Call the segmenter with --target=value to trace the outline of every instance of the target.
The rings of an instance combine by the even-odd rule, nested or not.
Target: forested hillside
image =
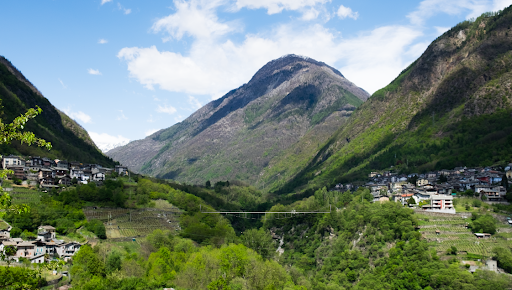
[[[512,7],[498,13],[486,13],[474,20],[461,23],[449,30],[433,42],[419,59],[414,62],[386,87],[374,93],[371,98],[355,111],[346,125],[340,128],[332,137],[320,145],[315,157],[303,162],[308,163],[303,170],[294,166],[294,159],[284,159],[270,166],[261,178],[271,187],[267,190],[285,193],[365,178],[370,171],[391,168],[397,172],[425,172],[435,169],[448,169],[458,166],[486,166],[512,162],[512,29]]]
[[[38,106],[43,110],[40,116],[27,123],[25,129],[34,132],[36,136],[44,139],[53,144],[53,150],[49,151],[35,146],[31,147],[14,142],[12,144],[0,146],[0,150],[2,154],[14,154],[38,156],[45,156],[53,159],[57,158],[63,160],[77,160],[87,163],[95,163],[107,166],[113,166],[114,162],[109,158],[103,155],[94,143],[85,129],[65,114],[57,109],[7,60],[0,56],[0,98],[2,107],[0,111],[1,117],[4,123],[9,123],[16,117],[25,112],[30,108],[34,108]]]

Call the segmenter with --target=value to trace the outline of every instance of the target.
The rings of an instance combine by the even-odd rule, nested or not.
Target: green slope
[[[1,117],[4,123],[10,122],[16,117],[37,105],[42,108],[43,113],[27,123],[25,130],[34,132],[37,136],[46,140],[52,143],[53,149],[50,151],[34,146],[21,145],[18,141],[8,145],[4,145],[0,146],[0,152],[3,154],[16,154],[38,156],[45,156],[51,158],[57,158],[71,161],[75,160],[87,163],[97,163],[107,166],[111,166],[115,163],[99,151],[89,136],[86,130],[66,115],[58,110],[15,68],[4,58],[0,56],[0,96],[2,108],[0,110]]]
[[[510,26],[512,22],[512,10],[510,7],[499,13],[486,13],[473,22],[467,21],[456,26],[433,42],[421,57],[400,74],[390,85],[374,93],[372,97],[355,111],[346,125],[335,133],[326,143],[319,147],[318,153],[307,161],[305,169],[292,171],[284,169],[280,172],[270,171],[263,177],[271,184],[269,190],[284,193],[306,190],[342,182],[365,179],[369,172],[393,167],[395,171],[405,173],[415,171],[424,172],[434,169],[452,168],[456,166],[481,166],[512,162],[512,93],[512,31]],[[276,173],[281,175],[281,182],[271,182]]]

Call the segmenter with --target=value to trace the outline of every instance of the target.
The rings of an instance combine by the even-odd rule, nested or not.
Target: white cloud
[[[363,33],[354,38],[343,39],[336,31],[332,31],[318,24],[314,24],[307,27],[288,24],[280,26],[266,35],[247,34],[243,43],[236,43],[230,40],[220,41],[221,40],[199,39],[194,41],[188,55],[167,51],[160,51],[154,46],[147,48],[124,48],[118,53],[118,57],[126,62],[131,76],[149,89],[158,86],[162,89],[174,92],[182,92],[194,95],[211,95],[214,100],[228,91],[247,82],[258,69],[271,60],[290,53],[308,56],[336,67],[350,80],[370,93],[386,85],[411,62],[422,53],[417,50],[413,51],[419,54],[411,54],[410,47],[415,39],[422,35],[421,31],[405,26],[387,26]]]
[[[165,106],[158,105],[158,109],[157,107],[156,112],[162,113],[173,114],[177,111],[176,108],[173,107],[169,105],[163,105]]]
[[[58,80],[64,89],[68,88],[67,87],[59,77]]]
[[[150,113],[149,119],[147,121],[148,123],[152,123],[156,121],[154,120],[152,115]]]
[[[131,9],[128,9],[123,6],[119,3],[117,3],[118,7],[118,9],[123,11],[125,15],[127,15],[131,13]]]
[[[98,42],[100,44],[104,44],[108,43],[108,40],[104,39],[99,39]]]
[[[412,24],[417,25],[424,25],[426,20],[440,13],[451,15],[455,15],[466,14],[466,19],[475,18],[488,11],[495,11],[503,9],[512,4],[512,0],[456,0],[452,1],[440,0],[423,0],[416,10],[407,15]]]
[[[102,5],[106,3],[113,1],[111,0],[101,0],[101,5]]]
[[[170,36],[170,38],[165,38],[164,41],[174,38],[179,40],[186,34],[198,38],[210,38],[223,35],[235,30],[238,25],[232,25],[235,23],[220,23],[214,10],[223,2],[219,0],[205,1],[194,0],[187,2],[175,0],[176,13],[170,15],[156,21],[152,27],[153,32],[166,31]]]
[[[492,11],[495,11],[502,10],[507,7],[511,5],[512,5],[512,0],[494,0]]]
[[[267,9],[267,12],[269,15],[279,13],[285,10],[299,10],[303,8],[309,7],[313,7],[319,4],[323,4],[331,1],[329,0],[237,0],[235,4],[237,9],[245,8],[252,9],[261,9],[259,8]]]
[[[196,98],[192,96],[188,96],[188,102],[195,110],[196,108],[196,110],[201,108],[202,106],[202,105]]]
[[[352,9],[351,8],[340,5],[340,6],[337,12],[337,16],[343,19],[348,17],[354,19],[356,21],[360,13],[352,11]]]
[[[158,129],[150,129],[146,131],[145,130],[145,135],[146,137],[151,135],[156,132],[160,130]]]
[[[89,68],[88,71],[89,74],[94,75],[102,75],[102,73],[98,70],[94,70],[96,69]]]
[[[68,108],[63,110],[66,115],[75,120],[78,120],[84,123],[92,123],[91,117],[81,111],[75,112],[72,111]]]
[[[314,8],[312,8],[304,11],[302,16],[301,19],[305,21],[309,21],[312,20],[317,19],[320,13],[319,11]]]
[[[91,137],[99,149],[103,151],[104,152],[106,152],[114,148],[125,145],[130,141],[129,139],[124,137],[120,135],[115,136],[104,133],[89,132],[90,137]]]

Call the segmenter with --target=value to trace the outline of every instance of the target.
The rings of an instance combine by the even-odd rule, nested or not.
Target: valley
[[[0,197],[0,289],[199,289],[250,290],[419,289],[510,289],[512,285],[512,35],[512,6],[501,11],[485,13],[475,19],[464,21],[443,33],[387,86],[370,95],[331,66],[308,57],[290,54],[265,63],[248,82],[201,107],[180,122],[102,154],[83,127],[52,105],[6,58],[0,58],[0,97],[2,104],[0,151],[2,161]],[[38,106],[42,111],[25,118],[23,113]],[[101,76],[100,71],[88,70],[90,75]]]

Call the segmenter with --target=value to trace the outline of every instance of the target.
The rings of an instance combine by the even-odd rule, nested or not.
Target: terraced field
[[[99,219],[105,223],[107,238],[119,238],[142,237],[147,235],[156,229],[169,230],[175,231],[180,229],[179,224],[179,216],[181,215],[181,211],[175,207],[170,209],[156,209],[152,208],[140,209],[98,209],[88,208],[83,210],[88,220]]]
[[[12,203],[16,205],[19,204],[25,204],[38,203],[40,202],[41,194],[39,191],[25,188],[16,188],[12,191],[8,193],[12,196]]]
[[[464,218],[460,216],[447,217],[417,215],[420,219],[420,231],[423,237],[429,241],[431,245],[437,250],[439,254],[443,254],[454,245],[459,252],[464,252],[471,254],[483,255],[484,257],[488,257],[492,255],[492,249],[497,246],[509,248],[508,247],[512,246],[512,241],[507,239],[512,238],[512,227],[503,223],[498,223],[498,233],[487,239],[480,239],[476,237],[466,225],[472,221],[468,218]]]

